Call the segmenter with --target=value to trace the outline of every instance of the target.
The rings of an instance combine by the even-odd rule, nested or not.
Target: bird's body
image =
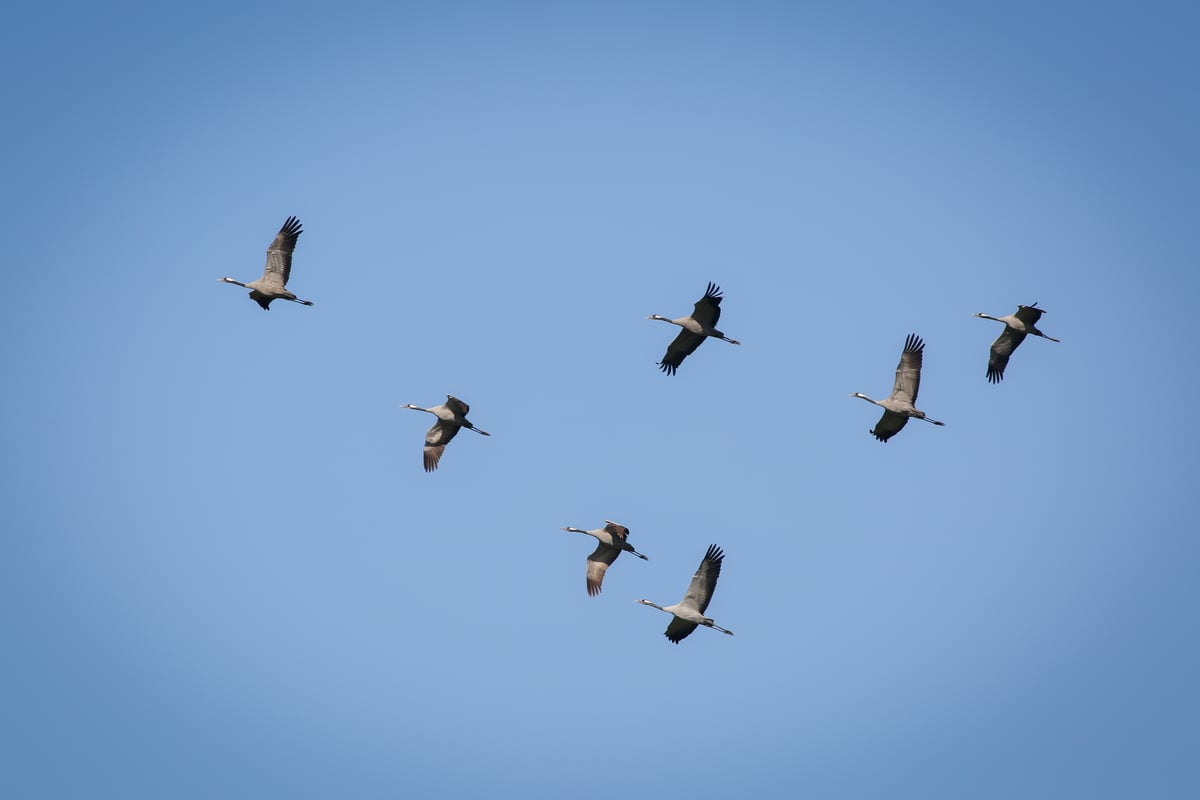
[[[292,256],[299,236],[302,232],[301,224],[296,217],[290,216],[285,222],[268,249],[266,265],[262,277],[249,283],[243,283],[230,277],[221,278],[220,281],[251,289],[248,296],[265,310],[269,310],[270,303],[277,299],[287,300],[309,306],[314,304],[310,301],[300,299],[285,287],[290,276]]]
[[[941,427],[944,423],[927,417],[924,412],[914,408],[918,396],[924,344],[920,337],[915,334],[909,334],[895,374],[894,388],[890,396],[884,400],[875,400],[861,393],[851,394],[883,408],[885,412],[871,433],[881,442],[885,442],[902,429],[910,418],[917,418]]]
[[[1038,309],[1035,303],[1030,306],[1020,305],[1014,314],[1002,317],[996,317],[977,312],[974,317],[994,320],[1004,323],[1005,329],[991,345],[987,373],[988,383],[999,383],[1003,378],[1005,369],[1012,354],[1024,340],[1029,333],[1056,342],[1061,341],[1042,333],[1035,325],[1046,311]]]
[[[601,585],[607,569],[624,550],[644,560],[648,560],[646,556],[636,551],[627,541],[629,529],[610,520],[606,520],[603,528],[588,530],[571,527],[562,527],[564,531],[586,534],[597,539],[600,543],[587,559],[586,585],[589,596],[597,596],[601,591]]]
[[[679,643],[701,625],[732,635],[731,631],[715,624],[705,613],[714,592],[720,573],[724,556],[723,551],[717,545],[710,545],[700,565],[694,575],[685,596],[679,603],[664,607],[645,599],[635,601],[674,615],[664,634],[673,643]]]
[[[466,403],[451,395],[447,395],[447,402],[429,409],[406,403],[405,408],[432,413],[438,418],[437,422],[427,431],[423,453],[424,468],[427,473],[437,469],[440,458],[446,446],[457,434],[460,428],[467,428],[485,436],[491,435],[476,427],[465,418],[471,408]]]
[[[658,315],[650,315],[648,319],[664,321],[681,327],[681,331],[668,347],[665,355],[659,364],[661,371],[669,375],[674,375],[677,369],[685,358],[692,353],[709,337],[721,339],[735,345],[741,345],[739,341],[726,336],[715,327],[720,318],[722,295],[718,286],[710,281],[704,296],[695,303],[693,313],[689,316],[673,319]]]

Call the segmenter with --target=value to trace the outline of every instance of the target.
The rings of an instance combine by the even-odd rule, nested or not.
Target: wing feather
[[[677,617],[673,617],[664,634],[670,641],[677,644],[693,632],[698,627],[698,623],[687,621]]]
[[[613,537],[622,541],[622,542],[626,541],[630,530],[626,527],[614,522],[606,520],[605,530]]]
[[[723,551],[717,545],[710,545],[705,556],[694,575],[681,605],[695,607],[701,615],[706,611],[716,586],[719,577],[724,556]]]
[[[447,400],[444,405],[459,416],[464,417],[469,413],[470,409],[469,405],[463,401],[451,395],[447,395]]]
[[[669,346],[662,360],[659,364],[661,371],[669,375],[673,375],[686,357],[694,352],[705,340],[705,336],[682,329]]]
[[[692,318],[706,328],[714,328],[719,321],[721,313],[720,304],[723,298],[720,288],[716,284],[709,282],[704,296],[694,304]]]
[[[1036,303],[1030,306],[1019,305],[1017,311],[1014,316],[1028,326],[1036,324],[1044,313],[1044,310],[1036,308]]]
[[[886,409],[875,427],[871,432],[879,441],[886,442],[893,436],[905,427],[908,420],[907,416],[893,412]]]
[[[587,559],[587,591],[590,596],[597,596],[601,591],[601,585],[607,569],[616,559],[622,551],[601,542]]]
[[[991,383],[999,383],[1003,378],[1005,369],[1011,355],[1028,335],[1024,332],[1016,331],[1006,326],[1004,330],[991,345],[987,373],[987,380]]]
[[[301,224],[295,216],[289,216],[283,225],[268,249],[266,264],[263,277],[264,281],[278,281],[281,286],[285,286],[290,276],[292,257],[299,236],[302,232]]]
[[[445,449],[444,445],[432,446],[426,445],[423,450],[423,461],[425,472],[431,472],[436,470],[440,459]]]
[[[438,464],[447,444],[457,435],[460,426],[440,419],[427,431],[425,439],[424,456],[424,467],[426,472],[431,472],[437,469]]]
[[[918,397],[923,356],[924,342],[915,334],[910,334],[906,340],[905,346],[896,370],[893,392],[891,398],[915,405]]]

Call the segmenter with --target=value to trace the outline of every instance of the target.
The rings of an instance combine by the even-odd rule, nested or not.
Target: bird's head
[[[655,320],[670,321],[669,319],[661,315],[654,314],[648,316],[647,319],[651,320]]]

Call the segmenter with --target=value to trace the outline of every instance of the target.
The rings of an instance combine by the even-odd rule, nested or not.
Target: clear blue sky
[[[1200,18],[1176,3],[837,4],[837,11],[799,3],[317,4],[236,3],[33,6],[9,14],[0,36],[4,107],[2,489],[0,794],[12,798],[435,797],[1192,798],[1199,782],[1196,475],[1195,380]],[[885,446],[867,435],[879,413],[848,394],[886,395],[907,333],[927,340],[921,407],[947,427],[912,424]],[[661,636],[669,618],[632,601],[676,602],[710,542],[728,554],[710,614],[735,637],[701,629],[677,647]],[[745,345],[708,342],[669,379],[655,368],[675,330],[645,316],[685,314],[711,280],[726,291],[722,328]],[[268,314],[218,277],[258,278],[270,238],[291,213],[304,222],[290,286],[315,307],[276,303]],[[987,349],[1001,326],[971,317],[1037,301],[1049,311],[1040,327],[1063,342],[1026,341],[999,387],[985,383]],[[432,476],[421,471],[421,439],[432,418],[400,408],[434,403],[457,394],[492,438],[460,435]],[[606,517],[624,523],[648,561],[618,560],[597,599],[584,593],[584,560],[593,542],[560,526],[598,527]]]

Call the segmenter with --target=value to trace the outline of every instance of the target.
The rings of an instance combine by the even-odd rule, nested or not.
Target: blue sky
[[[1191,509],[1198,440],[1181,399],[1198,393],[1189,355],[1196,276],[1198,14],[1175,4],[838,4],[633,4],[121,4],[19,10],[0,33],[5,105],[3,490],[3,794],[15,797],[475,797],[505,789],[529,797],[1190,798],[1197,784],[1197,538]],[[867,434],[879,413],[848,394],[886,396],[907,333],[927,340],[920,406],[947,427],[912,424],[884,446]],[[676,602],[710,542],[727,552],[711,615],[735,637],[700,629],[677,647],[661,636],[669,617],[632,601]],[[725,289],[722,329],[744,346],[709,341],[669,379],[655,365],[676,330],[645,316],[686,314],[711,280]],[[218,277],[258,278],[271,237],[292,213],[303,221],[290,287],[316,306],[276,303],[268,314]],[[1037,301],[1049,311],[1039,326],[1063,343],[1027,340],[997,387],[985,383],[987,349],[1001,326],[970,317]],[[437,402],[459,395],[491,438],[460,435],[434,475],[421,471],[421,439],[432,418],[400,408]],[[618,519],[650,561],[619,559],[596,599],[583,590],[588,540],[560,526],[593,527]]]

